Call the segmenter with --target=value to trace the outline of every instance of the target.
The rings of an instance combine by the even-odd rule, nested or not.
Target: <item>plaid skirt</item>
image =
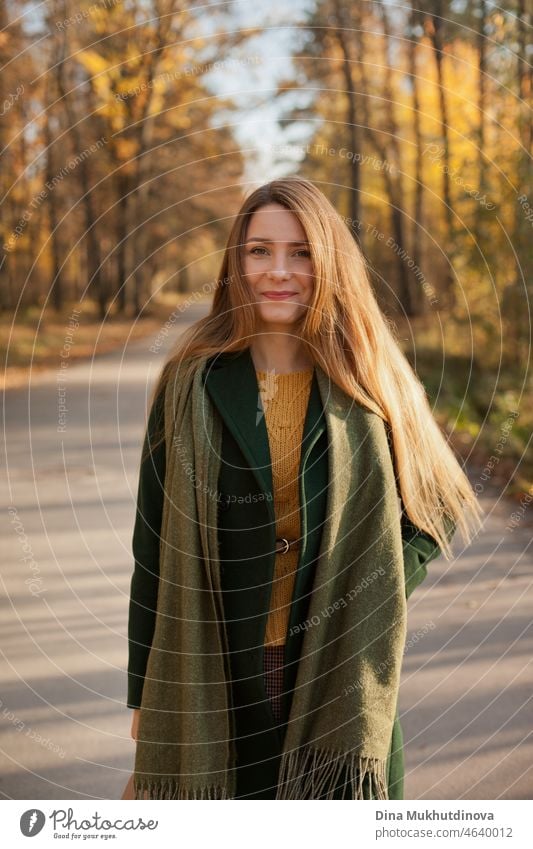
[[[284,655],[285,645],[277,645],[275,646],[264,646],[264,678],[266,694],[270,701],[274,715],[279,723],[281,719],[281,699],[283,684]]]

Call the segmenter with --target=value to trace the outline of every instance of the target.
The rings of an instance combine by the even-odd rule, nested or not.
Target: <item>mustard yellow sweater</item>
[[[276,536],[291,540],[300,537],[299,469],[302,435],[313,374],[313,368],[303,371],[283,374],[258,370],[256,372],[268,434],[272,468],[274,507],[276,519]],[[269,615],[267,621],[264,645],[283,645],[286,640],[289,616],[299,555],[299,548],[290,549],[286,554],[276,553]]]

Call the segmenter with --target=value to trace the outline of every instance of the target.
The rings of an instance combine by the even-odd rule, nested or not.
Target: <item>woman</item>
[[[291,176],[260,187],[245,200],[230,233],[210,313],[186,331],[162,372],[151,405],[139,483],[129,624],[128,706],[133,709],[132,735],[137,742],[132,798],[403,799],[403,741],[396,705],[406,630],[406,599],[425,576],[427,563],[441,552],[451,560],[450,540],[457,527],[467,542],[480,523],[481,511],[467,479],[434,420],[422,386],[401,351],[374,298],[360,248],[325,196],[310,181]]]

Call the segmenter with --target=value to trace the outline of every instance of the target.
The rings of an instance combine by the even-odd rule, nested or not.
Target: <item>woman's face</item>
[[[310,303],[314,284],[313,270],[309,248],[305,232],[295,214],[277,203],[271,203],[257,210],[250,219],[242,250],[242,262],[245,278],[259,314],[260,323],[270,330],[286,330],[300,318]]]

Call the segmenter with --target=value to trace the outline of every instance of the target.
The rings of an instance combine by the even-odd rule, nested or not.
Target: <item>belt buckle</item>
[[[289,551],[291,543],[287,538],[277,538],[275,543],[279,543],[283,544],[283,548],[281,549],[276,548],[276,553],[285,554]]]

